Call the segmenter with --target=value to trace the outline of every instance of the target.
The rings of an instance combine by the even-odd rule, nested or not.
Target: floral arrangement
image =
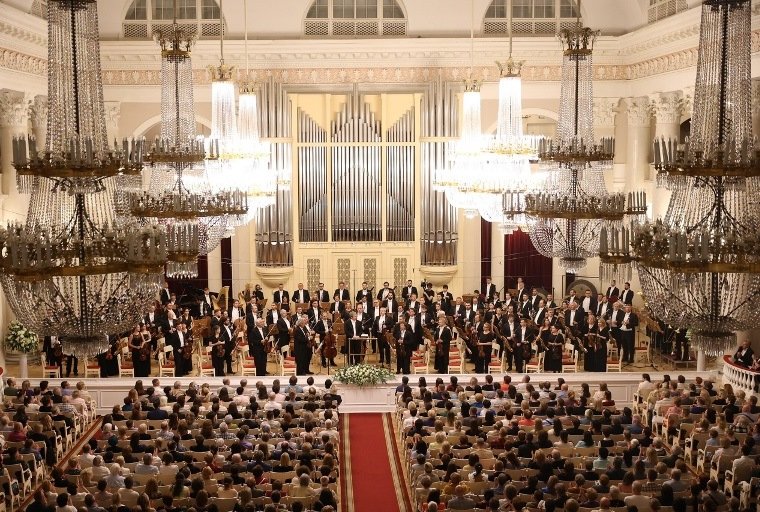
[[[377,366],[365,364],[359,364],[342,368],[335,373],[334,377],[338,382],[360,386],[370,386],[386,382],[394,378],[394,374],[389,370],[385,368]]]
[[[13,351],[26,354],[38,351],[38,339],[37,334],[28,329],[22,324],[15,320],[10,323],[8,333],[5,339],[5,347]]]

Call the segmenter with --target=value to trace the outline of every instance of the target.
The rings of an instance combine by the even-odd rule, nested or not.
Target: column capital
[[[46,129],[47,125],[48,111],[48,97],[43,95],[38,95],[30,102],[28,112],[29,112],[29,116],[35,129]]]
[[[0,127],[21,130],[25,130],[27,126],[28,114],[29,97],[22,92],[5,89],[0,90]]]
[[[605,126],[614,127],[615,123],[615,118],[617,113],[620,100],[619,98],[594,98],[593,103],[594,126]]]
[[[649,97],[636,97],[634,98],[629,98],[625,101],[627,105],[628,123],[629,126],[640,127],[651,126],[651,118],[653,113],[652,104]]]
[[[673,92],[659,93],[650,96],[652,103],[652,109],[658,124],[680,124],[681,119],[684,109],[685,103],[687,103],[682,91],[671,91]]]
[[[689,118],[693,116],[693,107],[695,91],[695,86],[690,86],[682,89],[682,115]]]
[[[117,101],[106,101],[104,104],[105,119],[108,137],[112,139],[118,138],[119,134],[119,124],[121,112],[121,102]]]

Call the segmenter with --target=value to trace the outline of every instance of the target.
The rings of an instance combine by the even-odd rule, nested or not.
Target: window
[[[313,0],[307,12],[304,24],[304,33],[308,36],[339,36],[368,37],[384,35],[389,36],[402,36],[406,34],[406,21],[403,10],[398,0]]]
[[[129,39],[147,39],[151,37],[154,26],[164,25],[174,19],[174,0],[133,0],[126,12],[122,26],[123,37]],[[207,37],[218,37],[220,31],[219,26],[220,12],[217,0],[177,0],[177,19],[181,24],[197,25],[197,33],[200,38]]]
[[[510,32],[517,35],[545,35],[556,34],[559,30],[568,26],[576,18],[577,0],[492,0],[486,12],[484,23],[484,35],[504,35]]]
[[[648,18],[648,22],[653,23],[688,9],[687,0],[649,0]]]

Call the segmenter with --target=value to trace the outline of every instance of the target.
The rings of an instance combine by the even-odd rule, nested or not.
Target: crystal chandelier
[[[220,65],[208,67],[212,78],[212,122],[210,139],[218,141],[220,151],[218,157],[207,163],[215,178],[213,180],[219,190],[242,190],[246,192],[249,210],[247,216],[237,218],[237,223],[229,223],[231,227],[249,222],[258,210],[275,204],[276,178],[268,170],[271,151],[270,145],[260,140],[258,130],[258,119],[256,91],[252,84],[246,83],[240,86],[240,126],[236,112],[235,86],[232,78],[235,68],[224,63],[224,32],[223,0],[220,0]],[[246,31],[246,63],[248,59],[247,40],[247,1],[245,5]],[[246,64],[246,76],[248,68]]]
[[[80,357],[90,357],[105,350],[108,336],[122,333],[137,323],[159,289],[167,247],[166,232],[156,224],[137,225],[134,219],[115,217],[114,195],[122,176],[139,176],[142,169],[142,143],[124,140],[120,146],[111,148],[107,146],[101,75],[97,6],[95,0],[51,0],[47,2],[48,38],[48,121],[47,148],[40,152],[33,138],[14,140],[12,156],[22,190],[32,192],[25,224],[16,223],[0,229],[0,280],[12,310],[21,322],[42,336],[55,335],[65,339],[67,352]]]
[[[557,140],[545,139],[539,142],[539,156],[544,163],[545,181],[542,192],[526,194],[526,213],[532,225],[530,232],[533,244],[543,256],[559,258],[559,266],[569,273],[576,273],[585,267],[588,259],[598,255],[600,231],[604,226],[622,228],[624,216],[628,214],[640,215],[646,212],[646,200],[643,193],[631,194],[629,203],[623,194],[610,194],[606,189],[603,172],[612,168],[614,152],[614,140],[608,137],[595,144],[593,134],[593,114],[592,61],[593,45],[598,33],[582,25],[578,16],[576,26],[561,31],[559,37],[564,47],[559,118],[557,128]]]
[[[237,218],[247,215],[247,197],[236,189],[214,190],[207,175],[206,160],[218,159],[221,152],[220,139],[204,140],[197,136],[193,97],[193,82],[190,50],[195,40],[195,28],[176,23],[177,5],[174,1],[174,24],[153,31],[161,48],[162,63],[161,134],[145,158],[150,164],[149,190],[129,194],[130,213],[148,223],[159,222],[166,225],[168,257],[165,271],[169,278],[191,278],[197,276],[197,257],[211,252],[227,234],[228,224],[238,224]]]
[[[692,329],[690,340],[694,347],[710,355],[721,355],[735,346],[735,331],[754,328],[757,315],[757,300],[760,290],[760,239],[757,220],[760,216],[760,147],[752,143],[751,102],[751,0],[703,0],[691,139],[681,146],[677,141],[654,141],[654,156],[658,185],[669,188],[672,194],[665,218],[637,226],[632,230],[602,232],[600,251],[603,270],[615,271],[618,267],[634,263],[649,307],[656,316],[677,328]]]

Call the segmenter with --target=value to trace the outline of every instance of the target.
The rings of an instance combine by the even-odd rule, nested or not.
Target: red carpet
[[[344,414],[342,418],[341,438],[342,442],[341,473],[341,509],[345,512],[361,512],[373,510],[387,512],[411,512],[412,510],[396,447],[391,414]]]

